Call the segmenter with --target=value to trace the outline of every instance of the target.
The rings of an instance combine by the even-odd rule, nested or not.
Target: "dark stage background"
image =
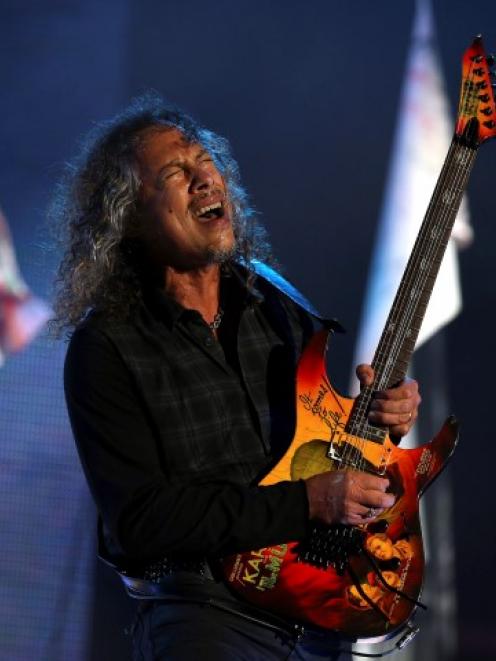
[[[91,125],[121,109],[131,97],[152,86],[230,140],[253,202],[269,229],[275,252],[289,277],[324,311],[339,317],[349,333],[334,340],[331,349],[331,379],[346,392],[369,263],[387,173],[414,9],[413,1],[374,0],[250,1],[110,0],[0,0],[0,205],[8,218],[22,274],[35,293],[48,299],[57,255],[46,248],[45,210],[64,161],[76,152],[78,139]],[[61,368],[65,346],[41,336],[22,353],[12,356],[0,371],[0,555],[0,658],[10,659],[110,660],[126,658],[122,628],[129,623],[131,610],[114,578],[94,562],[94,512],[77,464],[62,399]],[[446,331],[450,403],[463,425],[462,439],[450,469],[454,495],[458,613],[458,660],[496,658],[494,590],[495,530],[492,484],[496,452],[489,419],[494,378],[493,315],[496,293],[494,201],[496,148],[492,144],[482,149],[468,190],[475,241],[460,257],[465,310]],[[496,5],[490,1],[433,0],[440,54],[453,111],[457,100],[461,54],[473,35],[483,31],[487,48],[496,47]]]

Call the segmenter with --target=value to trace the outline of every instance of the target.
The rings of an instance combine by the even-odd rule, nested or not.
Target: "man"
[[[59,274],[58,327],[74,329],[66,360],[65,381],[68,409],[81,460],[101,517],[101,554],[119,570],[131,595],[142,599],[134,631],[136,659],[190,659],[201,653],[205,659],[326,659],[338,654],[339,641],[312,630],[298,639],[293,624],[245,604],[230,593],[219,577],[216,559],[236,552],[304,538],[310,522],[366,524],[394,502],[386,480],[360,472],[323,473],[309,479],[258,488],[257,484],[266,469],[288,447],[294,422],[294,380],[297,357],[312,331],[311,314],[267,278],[257,276],[255,265],[271,258],[264,234],[254,220],[226,142],[152,96],[137,100],[127,111],[94,134],[53,207],[68,229],[68,246]],[[388,425],[393,435],[404,435],[416,417],[419,398],[415,382],[376,395],[370,415],[376,424]],[[372,368],[363,365],[358,372],[362,383],[372,382]]]

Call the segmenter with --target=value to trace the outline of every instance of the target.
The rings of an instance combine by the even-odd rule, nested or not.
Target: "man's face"
[[[158,266],[171,266],[179,270],[196,269],[216,261],[220,261],[232,252],[235,242],[231,218],[231,210],[226,195],[225,184],[210,155],[200,144],[187,142],[182,133],[176,129],[158,129],[148,129],[136,154],[139,175],[141,180],[140,202],[142,234],[149,255]]]

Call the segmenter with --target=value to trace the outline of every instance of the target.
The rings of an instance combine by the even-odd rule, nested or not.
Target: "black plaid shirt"
[[[222,279],[222,304],[224,311],[218,342],[197,311],[187,310],[157,291],[151,294],[127,322],[111,322],[94,314],[73,334],[65,364],[65,389],[71,423],[86,477],[104,523],[108,552],[119,563],[152,561],[166,554],[196,557],[211,556],[298,539],[305,534],[308,515],[304,482],[285,482],[269,487],[256,486],[261,475],[289,444],[294,426],[294,379],[296,362],[302,346],[312,329],[308,315],[266,281],[258,277],[255,289],[248,291],[244,283],[245,272],[238,267]]]

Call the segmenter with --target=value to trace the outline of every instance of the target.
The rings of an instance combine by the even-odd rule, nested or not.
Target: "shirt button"
[[[208,347],[212,346],[213,342],[213,338],[211,336],[207,336],[204,340],[204,345]]]

